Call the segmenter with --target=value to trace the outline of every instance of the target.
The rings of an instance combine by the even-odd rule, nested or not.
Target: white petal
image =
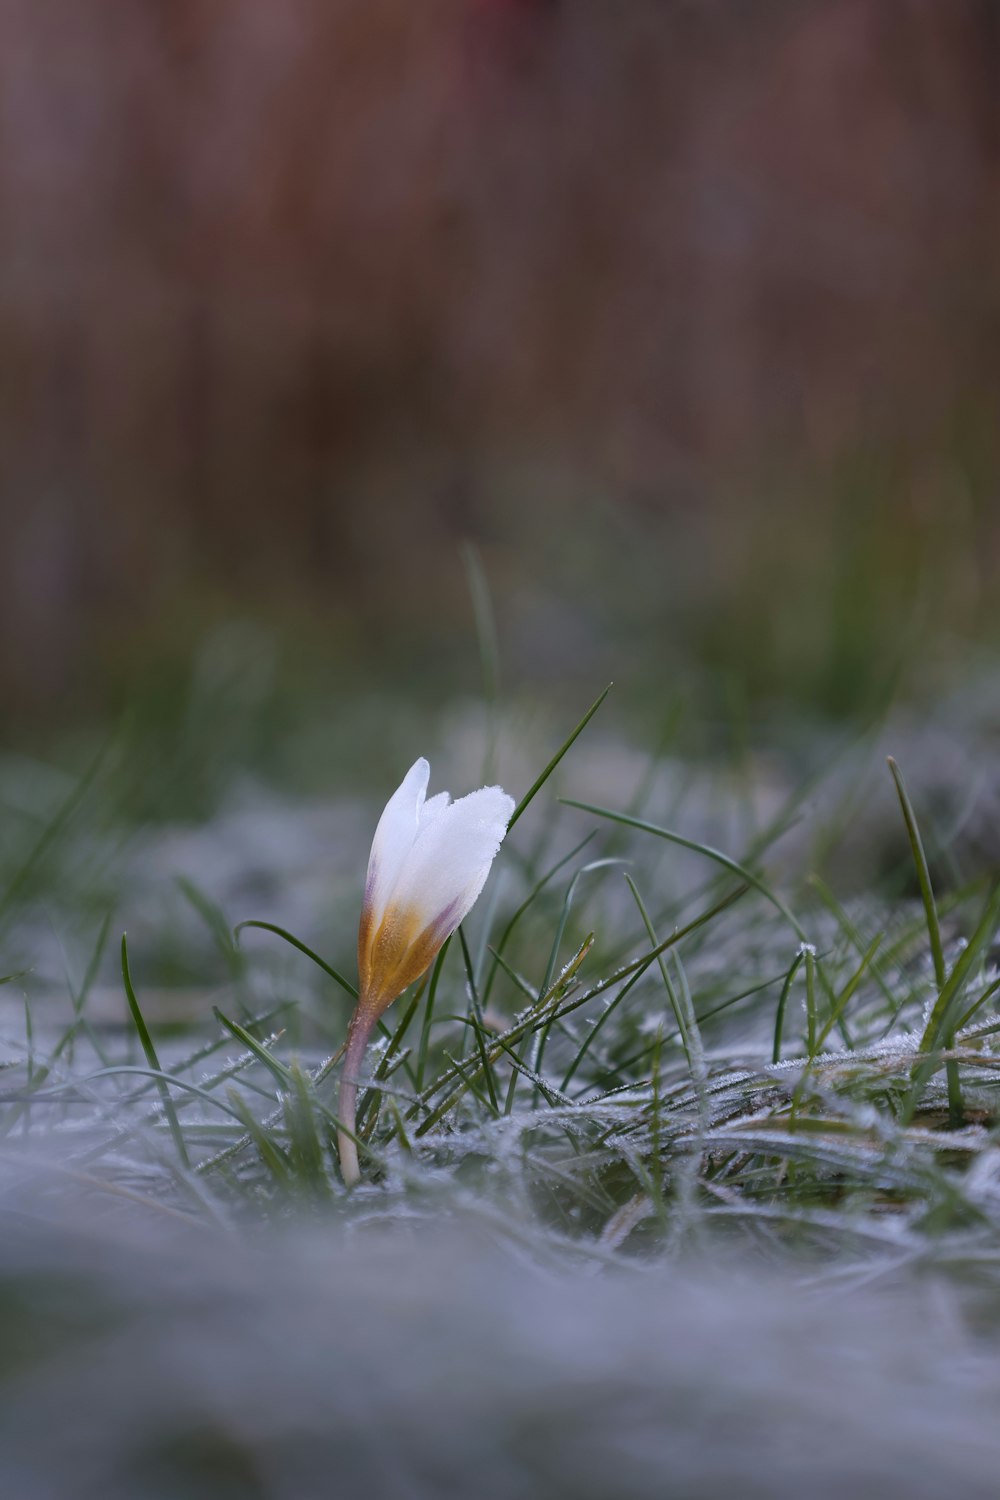
[[[420,811],[418,821],[418,833],[451,803],[450,793],[442,791],[424,802]]]
[[[440,810],[420,831],[404,861],[391,897],[392,907],[412,914],[419,927],[439,926],[442,938],[454,930],[471,908],[484,885],[514,809],[514,801],[499,787],[484,787]]]
[[[389,799],[378,823],[372,844],[368,867],[364,903],[364,915],[373,930],[377,929],[407,857],[414,843],[420,823],[430,771],[429,762],[421,757],[411,767],[400,786]]]

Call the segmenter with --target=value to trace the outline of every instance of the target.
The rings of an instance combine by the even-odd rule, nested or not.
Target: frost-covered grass
[[[45,1174],[172,1215],[222,1224],[283,1221],[305,1210],[357,1224],[481,1207],[517,1242],[558,1241],[572,1257],[669,1255],[717,1240],[781,1259],[793,1250],[862,1277],[914,1262],[995,1264],[1000,1246],[1000,1163],[995,1104],[1000,1065],[993,944],[1000,902],[987,873],[967,876],[937,848],[931,862],[949,877],[935,897],[916,810],[897,771],[883,783],[896,808],[894,868],[842,899],[808,861],[818,844],[795,839],[818,794],[815,784],[761,800],[731,772],[694,790],[690,774],[653,759],[626,798],[598,797],[620,759],[586,750],[590,713],[530,780],[488,895],[420,983],[387,1013],[358,1111],[365,1184],[349,1194],[340,1182],[335,1145],[338,1047],[355,992],[349,962],[370,822],[357,808],[340,825],[338,879],[312,889],[320,905],[329,895],[328,948],[265,903],[233,912],[212,883],[212,822],[198,834],[181,880],[162,874],[177,932],[157,932],[157,908],[120,886],[117,900],[139,917],[139,932],[125,939],[115,912],[77,903],[75,932],[90,930],[89,948],[68,959],[64,999],[54,993],[52,951],[33,972],[23,933],[49,943],[66,905],[47,915],[37,876],[88,789],[73,789],[9,875],[3,914],[14,969],[4,988],[0,1121],[7,1181]],[[113,836],[99,858],[89,849],[75,893],[126,857]],[[842,781],[818,843],[829,847],[831,819],[849,820],[855,787]],[[282,816],[271,807],[265,845],[279,858]],[[140,838],[131,858],[148,864],[159,834]],[[162,982],[147,991],[142,978],[156,953]]]
[[[927,727],[901,716],[883,734],[810,756],[685,754],[672,742],[647,752],[605,726],[609,706],[572,733],[556,714],[454,711],[419,737],[398,733],[400,766],[427,750],[435,777],[461,791],[493,773],[522,800],[481,902],[423,979],[387,1012],[360,1100],[361,1186],[343,1187],[335,1145],[339,1053],[354,1000],[353,952],[368,843],[386,790],[379,763],[364,794],[304,799],[231,764],[212,815],[138,819],[140,766],[113,746],[80,781],[28,761],[0,766],[5,835],[0,871],[0,1437],[0,1492],[26,1500],[323,1499],[332,1492],[408,1497],[684,1496],[993,1493],[1000,1451],[991,1414],[1000,1380],[993,1333],[1000,1318],[1000,1150],[997,1128],[996,816],[988,771],[995,713],[987,686]],[[895,748],[911,787],[885,765]]]

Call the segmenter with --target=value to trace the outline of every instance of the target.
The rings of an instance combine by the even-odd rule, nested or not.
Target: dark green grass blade
[[[839,927],[859,956],[864,956],[867,946],[861,933],[831,889],[821,877],[815,873],[808,876],[808,884],[816,891],[824,905],[835,919]],[[886,1002],[891,1015],[895,1015],[902,1002],[895,997],[882,971],[880,963],[871,962],[870,972]]]
[[[227,1096],[234,1112],[242,1124],[250,1141],[255,1147],[262,1162],[271,1174],[276,1184],[288,1193],[292,1192],[294,1187],[292,1164],[287,1154],[267,1131],[235,1088],[227,1088]]]
[[[163,1073],[156,1050],[137,999],[130,975],[126,934],[123,933],[121,944],[121,968],[126,997],[133,1023],[149,1066],[159,1074]],[[191,1166],[185,1142],[173,1103],[169,1086],[161,1076],[159,1086],[165,1116],[180,1159],[185,1169]]]
[[[817,1050],[821,1049],[834,1026],[839,1024],[848,1005],[854,996],[866,974],[872,967],[875,956],[884,938],[884,933],[878,933],[861,956],[860,962],[835,999],[828,1017],[824,1024],[817,1041]]]
[[[795,976],[805,957],[805,949],[800,949],[789,970],[780,993],[776,1011],[772,1053],[772,1064],[777,1065],[781,1059],[781,1048],[784,1018],[788,999]]]
[[[920,1052],[927,1053],[934,1049],[941,1039],[946,1044],[952,1029],[949,1023],[952,1004],[960,992],[971,970],[995,932],[1000,915],[1000,884],[991,893],[977,926],[942,989],[935,1004],[920,1042]]]
[[[358,989],[331,965],[301,940],[280,926],[263,920],[249,919],[238,924],[234,929],[234,939],[238,939],[239,934],[246,928],[255,928],[273,933],[301,952],[337,983],[352,999],[358,1000]]]
[[[888,764],[896,789],[908,836],[924,909],[935,979],[940,995],[946,984],[946,969],[938,915],[929,868],[917,820],[898,765],[892,757],[887,757]],[[949,1103],[949,1119],[952,1126],[960,1126],[963,1118],[959,1071],[956,1063],[949,1059],[946,1069]],[[951,1039],[945,1036],[946,1046]]]
[[[694,1078],[697,1068],[703,1067],[703,1055],[696,1022],[693,1017],[688,1015],[670,978],[665,954],[660,954],[656,960],[668,999],[671,1007],[689,1070]],[[659,945],[659,939],[637,886],[630,875],[626,874],[625,879],[637,907],[649,940],[655,947]]]
[[[938,915],[928,864],[916,817],[897,763],[892,757],[888,757],[887,762],[894,781],[907,831],[924,909],[936,983],[939,989],[944,986],[946,979],[946,969]]]
[[[961,1032],[970,1023],[977,1012],[981,1009],[984,1004],[1000,991],[1000,978],[988,985],[984,991],[959,1019],[955,1027],[955,1032]]]
[[[270,1051],[259,1042],[241,1025],[225,1016],[218,1007],[213,1006],[213,1014],[219,1024],[223,1027],[247,1049],[272,1075],[284,1090],[291,1086],[291,1078],[288,1070]]]

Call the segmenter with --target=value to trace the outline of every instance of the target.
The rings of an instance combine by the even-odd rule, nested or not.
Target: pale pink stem
[[[342,1129],[338,1129],[338,1150],[342,1175],[346,1186],[354,1186],[360,1179],[357,1145],[352,1137],[356,1129],[356,1114],[358,1077],[376,1016],[359,1004],[352,1017],[349,1025],[347,1045],[344,1056],[338,1107],[338,1118]]]

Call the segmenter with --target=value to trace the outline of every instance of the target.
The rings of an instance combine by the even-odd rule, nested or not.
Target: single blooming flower
[[[370,854],[358,940],[359,1000],[350,1022],[340,1092],[338,1146],[343,1177],[348,1186],[359,1180],[357,1148],[354,1139],[358,1075],[370,1035],[377,1020],[398,996],[427,969],[444,943],[472,908],[483,887],[514,810],[514,801],[500,787],[484,787],[452,803],[446,791],[425,801],[430,769],[426,758],[417,760],[385,807],[376,830]]]

